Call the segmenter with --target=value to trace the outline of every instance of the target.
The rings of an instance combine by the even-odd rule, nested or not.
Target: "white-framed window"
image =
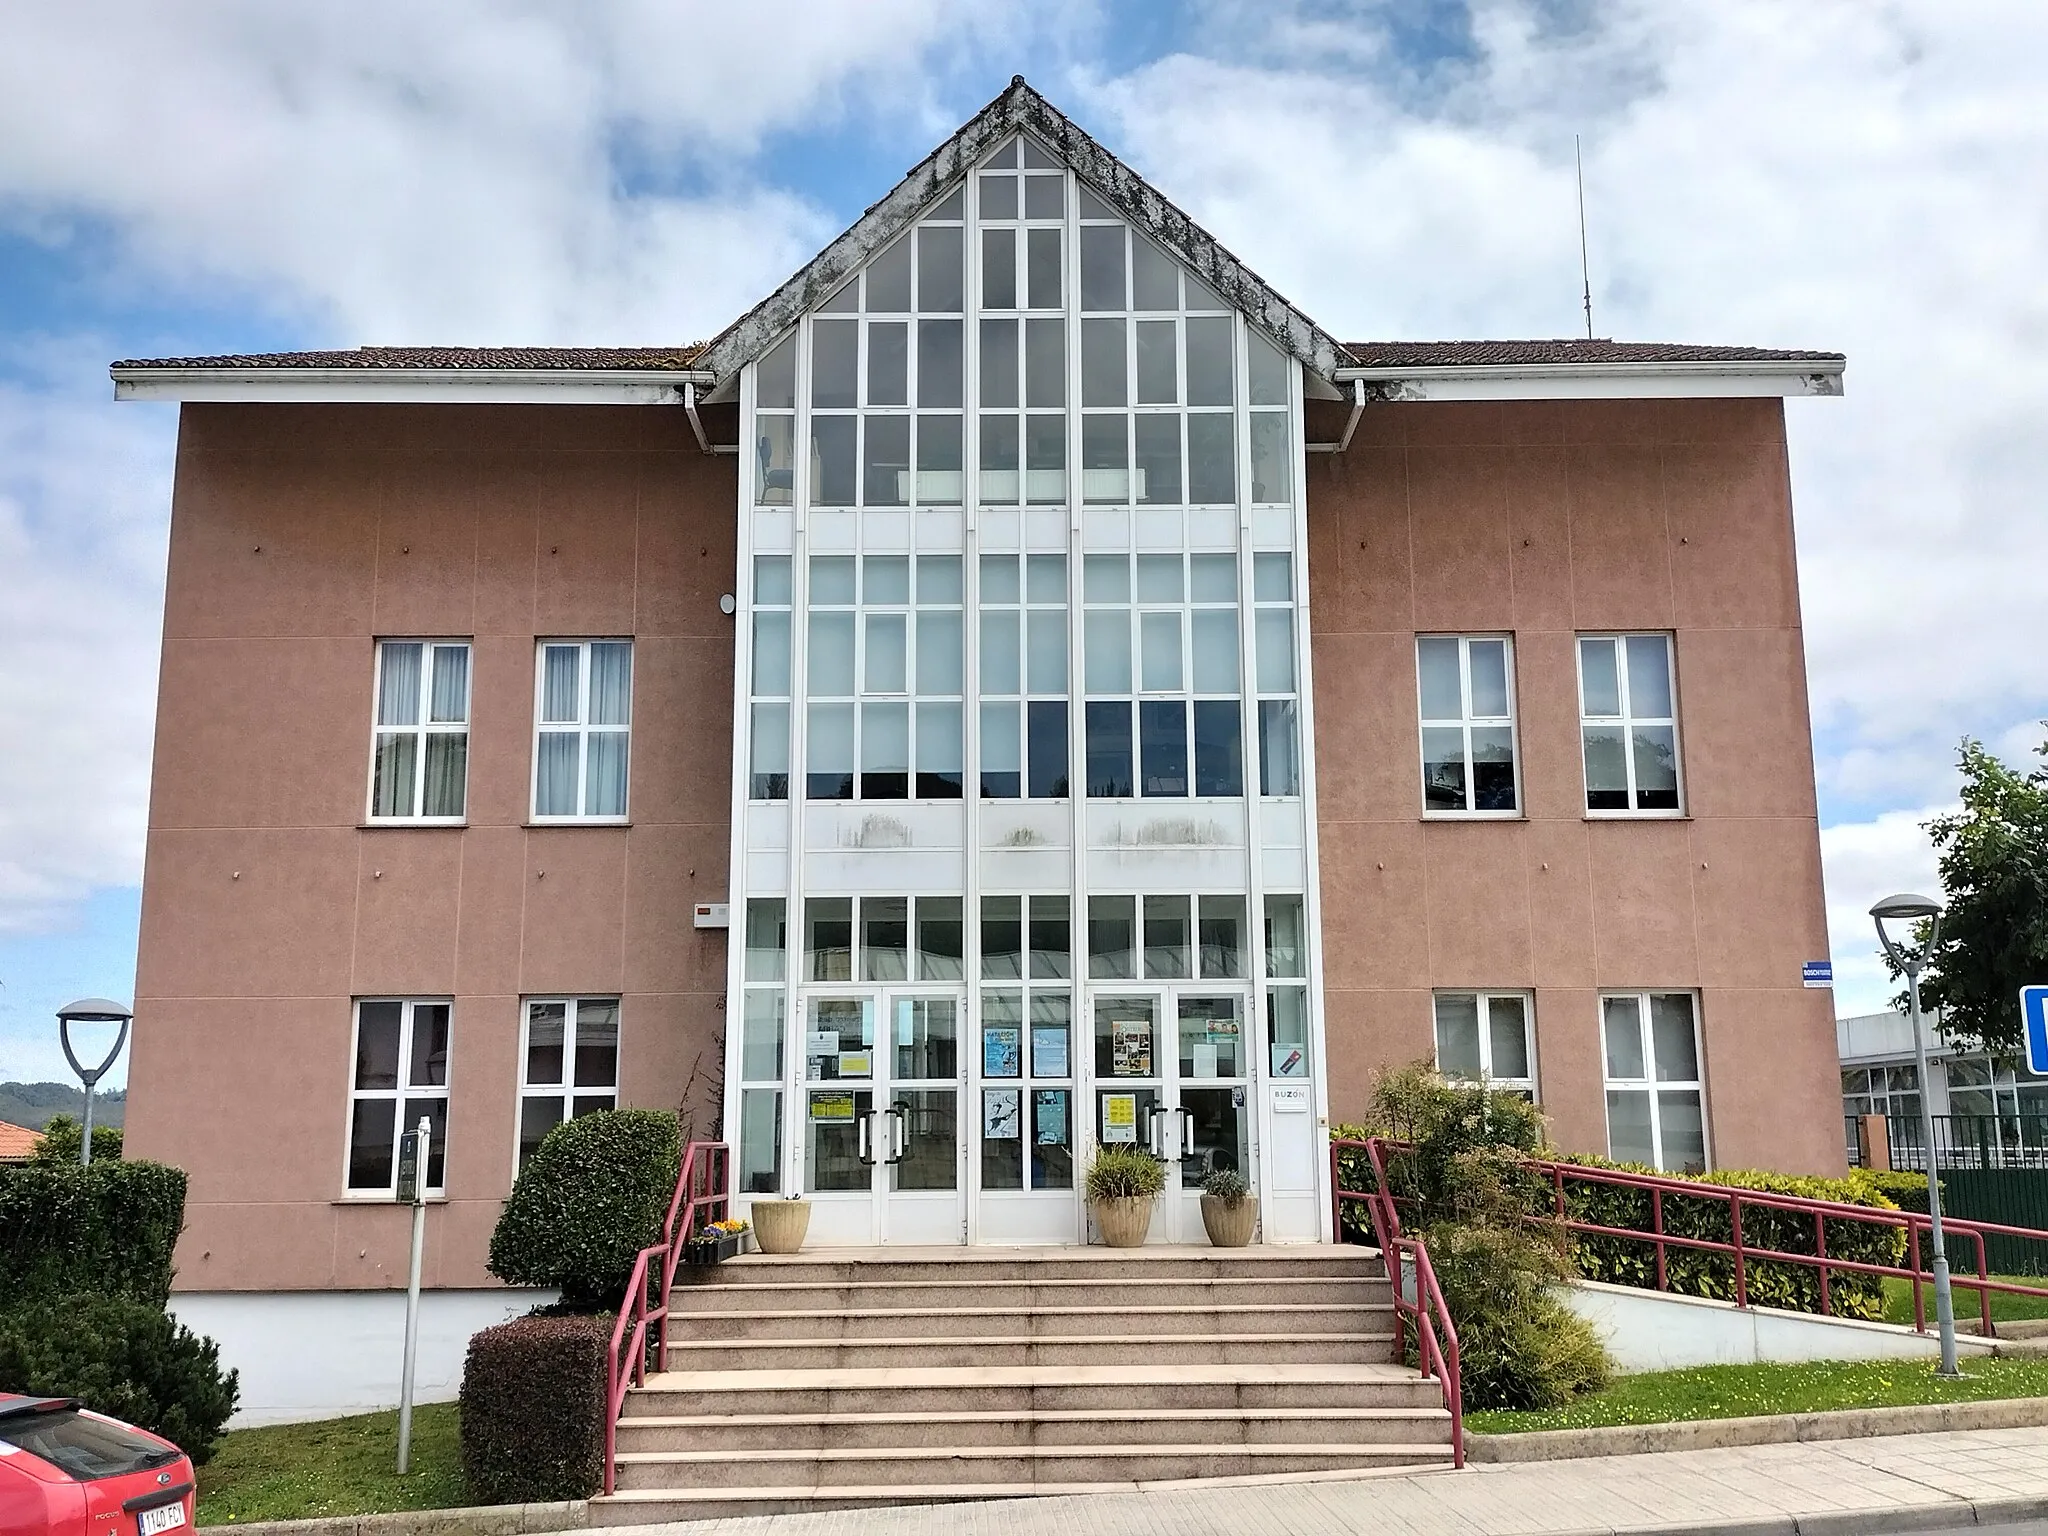
[[[1683,809],[1682,778],[1677,731],[1672,637],[1667,634],[1580,636],[1578,644],[1582,739],[1587,811],[1592,814],[1680,813]]]
[[[536,730],[532,812],[534,821],[622,821],[626,818],[632,682],[632,641],[615,639],[586,641],[548,640],[538,645],[536,687]]]
[[[1644,992],[1601,996],[1609,1156],[1617,1161],[1641,1163],[1669,1172],[1704,1171],[1709,1165],[1695,998],[1690,992]]]
[[[754,560],[749,735],[749,799],[775,802],[789,798],[792,673],[793,595],[792,556],[785,554],[757,555]]]
[[[617,1107],[620,1007],[618,998],[530,999],[525,1006],[521,1067],[518,1169],[522,1167],[550,1130],[567,1119]]]
[[[1424,814],[1514,816],[1520,811],[1518,760],[1513,703],[1513,652],[1509,636],[1420,636],[1416,642]]]
[[[1443,991],[1434,995],[1434,1018],[1437,1068],[1446,1078],[1482,1082],[1536,1099],[1533,1006],[1527,992]]]
[[[431,1126],[431,1141],[425,1181],[428,1194],[443,1194],[448,1112],[449,1059],[452,1005],[448,1000],[364,999],[356,1002],[345,1189],[349,1197],[396,1198],[398,1139],[425,1115]]]
[[[378,641],[368,815],[371,821],[460,823],[465,815],[471,680],[471,646],[467,640],[382,640]]]

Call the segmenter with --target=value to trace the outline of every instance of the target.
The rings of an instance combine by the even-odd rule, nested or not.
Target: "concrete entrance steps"
[[[1450,1463],[1449,1422],[1438,1385],[1392,1362],[1391,1303],[1383,1265],[1369,1248],[868,1250],[732,1260],[673,1292],[668,1368],[631,1393],[618,1431],[618,1493],[592,1503],[593,1520],[610,1524],[1205,1483],[1349,1477]]]

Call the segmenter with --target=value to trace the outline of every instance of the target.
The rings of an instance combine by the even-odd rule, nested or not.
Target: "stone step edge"
[[[912,1485],[821,1485],[802,1487],[708,1487],[688,1489],[623,1490],[589,1500],[592,1511],[607,1505],[797,1502],[894,1503],[976,1502],[1001,1499],[1266,1486],[1302,1482],[1344,1482],[1450,1471],[1450,1447],[1417,1446],[1417,1465],[1249,1474],[1228,1477],[1071,1483]],[[1418,1464],[1425,1460],[1440,1461],[1441,1465]]]
[[[739,1280],[677,1284],[670,1295],[681,1296],[756,1291],[926,1289],[939,1291],[1115,1286],[1121,1288],[1154,1288],[1161,1289],[1226,1286],[1255,1286],[1263,1288],[1279,1286],[1324,1287],[1335,1285],[1387,1286],[1392,1282],[1383,1274],[1285,1276],[1109,1277],[1066,1278],[945,1280]]]
[[[913,1250],[816,1248],[793,1254],[770,1254],[754,1251],[727,1261],[719,1268],[729,1271],[811,1264],[885,1264],[1034,1263],[1137,1264],[1171,1262],[1208,1263],[1247,1262],[1253,1263],[1286,1262],[1342,1263],[1383,1257],[1377,1246],[1345,1243],[1301,1243],[1257,1244],[1225,1249],[1189,1244],[1119,1248],[1095,1244],[1002,1245],[998,1244],[927,1246]]]
[[[668,1355],[693,1352],[730,1353],[739,1348],[752,1351],[833,1348],[928,1348],[1035,1344],[1083,1346],[1146,1344],[1230,1343],[1235,1344],[1392,1344],[1392,1332],[1362,1332],[1337,1334],[1305,1333],[1124,1334],[1104,1336],[1072,1335],[994,1335],[770,1339],[671,1341],[667,1346]]]
[[[644,1467],[735,1463],[764,1464],[778,1462],[896,1462],[1019,1460],[1113,1460],[1224,1455],[1263,1458],[1300,1457],[1373,1460],[1450,1450],[1423,1442],[1391,1442],[1161,1443],[1038,1446],[888,1447],[663,1450],[616,1453],[618,1464]]]
[[[715,1319],[764,1322],[796,1319],[859,1318],[875,1317],[901,1319],[932,1317],[1045,1315],[1054,1316],[1180,1316],[1215,1313],[1242,1314],[1325,1312],[1390,1313],[1394,1305],[1390,1302],[1315,1302],[1184,1304],[1115,1306],[886,1307],[746,1310],[734,1309],[677,1314],[697,1320]]]
[[[791,1428],[802,1425],[876,1426],[901,1423],[929,1424],[1125,1422],[1133,1416],[1128,1408],[1061,1410],[946,1410],[930,1412],[888,1412],[698,1415],[627,1415],[620,1420],[620,1427],[672,1429],[734,1427],[761,1428]],[[1448,1409],[1440,1407],[1312,1407],[1178,1408],[1143,1410],[1147,1419],[1189,1423],[1275,1420],[1315,1420],[1350,1419],[1358,1421],[1448,1419]]]

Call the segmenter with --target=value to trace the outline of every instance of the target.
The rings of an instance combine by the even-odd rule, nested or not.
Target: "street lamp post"
[[[1870,908],[1881,944],[1890,961],[1907,977],[1909,1006],[1918,1069],[1923,1142],[1925,1148],[1932,1252],[1932,1266],[1941,1357],[1940,1375],[1946,1378],[1960,1378],[1949,1267],[1945,1250],[1926,1047],[1918,984],[1921,972],[1938,943],[1941,909],[1936,900],[1903,892],[1886,898]],[[1885,928],[1887,918],[1909,923],[1925,919],[1930,924],[1925,941],[1909,947],[1894,941]]]
[[[131,1011],[105,998],[88,998],[72,1002],[57,1012],[61,1044],[70,1065],[83,1084],[84,1099],[80,1163],[88,1166],[91,1160],[94,1120],[94,1092],[96,1084],[112,1066],[123,1048],[132,1017]],[[74,1050],[70,1032],[73,1022],[118,1022],[120,1029],[112,1047],[97,1067],[88,1068],[80,1062]]]

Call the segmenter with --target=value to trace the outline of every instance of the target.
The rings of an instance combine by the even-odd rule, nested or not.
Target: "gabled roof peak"
[[[721,378],[729,377],[904,230],[952,183],[1011,133],[1025,130],[1091,185],[1109,205],[1208,284],[1273,343],[1325,378],[1350,361],[1344,348],[1166,197],[1045,99],[1020,75],[1013,76],[1009,86],[937,148],[810,262],[705,348],[695,365]]]

